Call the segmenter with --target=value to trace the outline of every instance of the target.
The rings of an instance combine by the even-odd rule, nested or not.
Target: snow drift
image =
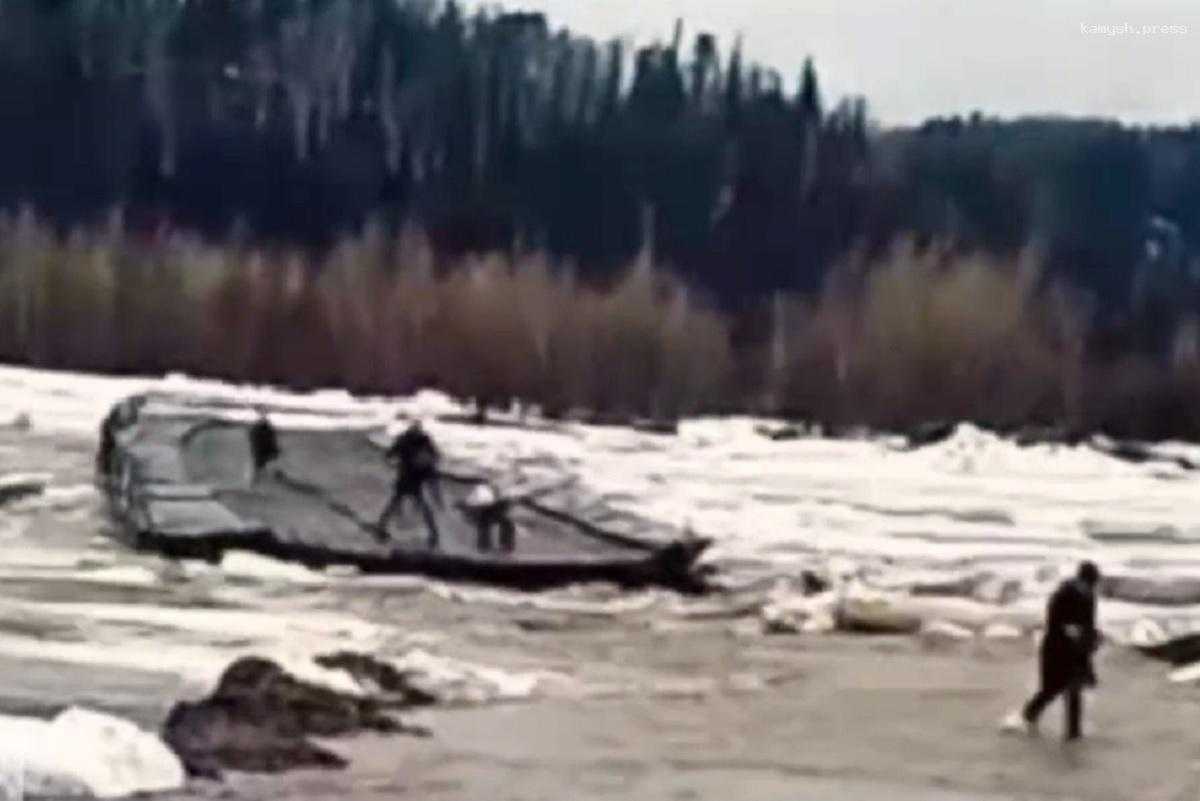
[[[49,721],[26,717],[0,716],[0,767],[4,772],[0,779],[7,790],[17,790],[27,796],[80,796],[107,799],[144,793],[174,790],[184,786],[185,774],[179,759],[156,735],[145,732],[129,721],[99,712],[73,707]]]

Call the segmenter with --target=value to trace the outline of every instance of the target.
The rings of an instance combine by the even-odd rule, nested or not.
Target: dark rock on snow
[[[1200,604],[1200,579],[1186,577],[1164,578],[1146,578],[1135,576],[1103,576],[1100,586],[1101,597],[1140,604],[1170,606],[1184,606]]]
[[[1181,666],[1190,664],[1200,661],[1200,631],[1171,639],[1164,642],[1148,646],[1136,646],[1138,651],[1149,657],[1166,661],[1175,666]]]
[[[792,425],[773,426],[767,425],[759,425],[755,427],[755,432],[759,435],[774,442],[783,442],[792,441],[804,438],[807,434],[801,427]]]
[[[428,697],[406,688],[401,674],[367,656],[340,654],[326,658],[325,665],[352,666],[358,674],[375,676],[380,687],[388,687],[379,696],[357,697],[299,680],[270,660],[254,657],[241,658],[226,669],[212,695],[200,701],[176,703],[164,725],[163,740],[176,752],[191,775],[218,778],[224,770],[275,773],[294,768],[342,769],[347,763],[342,757],[310,741],[308,737],[335,737],[367,731],[428,736],[426,730],[405,726],[389,711],[428,701]]]
[[[437,699],[432,695],[412,685],[407,676],[392,665],[367,655],[346,651],[318,657],[314,660],[318,665],[327,669],[339,669],[346,672],[362,685],[375,688],[375,694],[385,701],[402,706],[421,706],[434,704]]]
[[[908,430],[905,434],[909,449],[916,449],[939,443],[948,439],[954,434],[957,424],[952,422],[942,421],[932,421],[917,425]]]
[[[44,493],[48,481],[48,477],[31,475],[0,476],[0,506]]]
[[[1134,464],[1160,463],[1174,465],[1184,470],[1195,470],[1197,465],[1185,457],[1156,452],[1152,446],[1145,443],[1134,441],[1117,441],[1109,442],[1097,439],[1089,442],[1090,447],[1099,452],[1114,458]]]

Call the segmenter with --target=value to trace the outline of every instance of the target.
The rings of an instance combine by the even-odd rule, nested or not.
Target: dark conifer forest
[[[595,42],[535,13],[485,11],[423,0],[0,0],[0,312],[0,359],[51,366],[124,371],[190,369],[236,378],[396,391],[432,381],[468,395],[664,415],[715,409],[767,409],[830,422],[892,425],[951,415],[1000,425],[1041,422],[1159,435],[1200,433],[1190,394],[1199,362],[1200,128],[1148,129],[1083,118],[992,119],[984,110],[899,129],[876,125],[867,99],[829,97],[811,60],[792,76],[759,64],[731,33],[698,31],[668,19],[659,43]],[[640,341],[649,354],[621,385],[551,365],[629,354],[613,337]],[[214,336],[250,314],[258,355],[236,356]],[[281,330],[305,346],[306,357],[276,353]],[[540,304],[575,309],[569,324],[531,311]],[[508,348],[479,348],[499,332],[517,341]],[[803,53],[803,11],[797,7],[797,48]],[[151,328],[168,344],[146,342]]]

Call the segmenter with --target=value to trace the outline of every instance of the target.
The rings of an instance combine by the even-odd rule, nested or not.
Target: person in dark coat
[[[248,435],[251,454],[251,469],[249,480],[250,485],[257,484],[264,470],[281,455],[277,433],[264,410],[258,409],[258,418],[248,431]]]
[[[440,507],[442,502],[437,476],[440,455],[432,439],[418,420],[411,425],[395,439],[387,452],[387,460],[395,466],[396,474],[391,496],[380,518],[376,528],[381,541],[387,540],[387,525],[392,517],[401,511],[405,498],[411,498],[422,514],[428,533],[429,548],[437,548],[439,544],[439,532],[433,511],[425,496],[427,489]]]
[[[116,438],[119,431],[137,422],[138,416],[147,399],[140,394],[126,399],[114,405],[101,423],[96,463],[97,472],[105,481],[110,480],[115,472]]]
[[[97,453],[96,466],[97,473],[105,479],[111,476],[113,469],[113,460],[116,443],[116,433],[121,421],[121,409],[120,405],[114,405],[102,422],[100,428],[99,445]]]
[[[1097,683],[1091,657],[1101,642],[1096,626],[1096,595],[1101,573],[1093,562],[1081,562],[1075,577],[1062,583],[1050,598],[1047,609],[1047,621],[1040,654],[1040,688],[1025,706],[1022,715],[1027,726],[1033,730],[1045,708],[1060,695],[1065,695],[1066,711],[1066,740],[1081,738],[1082,696],[1085,687],[1094,687]]]

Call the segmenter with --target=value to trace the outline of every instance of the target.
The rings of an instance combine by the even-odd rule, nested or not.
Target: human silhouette
[[[387,452],[387,460],[394,465],[396,472],[392,493],[376,527],[380,541],[386,541],[388,523],[393,516],[401,511],[405,498],[411,498],[421,512],[428,531],[428,543],[430,548],[437,548],[439,544],[439,532],[433,511],[425,496],[427,488],[438,504],[442,505],[440,490],[437,479],[437,469],[440,455],[433,441],[420,422],[416,421],[395,439]]]
[[[510,516],[512,500],[501,496],[488,483],[479,483],[460,506],[467,517],[475,524],[477,533],[477,549],[481,552],[491,551],[496,543],[493,538],[493,533],[497,533],[499,548],[506,553],[514,552],[516,541],[516,526]]]
[[[1022,716],[1030,731],[1034,730],[1043,711],[1058,695],[1065,695],[1066,713],[1066,740],[1075,740],[1081,737],[1082,697],[1084,688],[1097,685],[1091,657],[1099,645],[1100,638],[1096,628],[1096,594],[1101,572],[1093,562],[1086,561],[1080,564],[1075,577],[1062,583],[1052,595],[1047,606],[1047,621],[1040,654],[1040,688],[1024,707]]]
[[[248,436],[251,454],[251,460],[248,483],[254,485],[258,483],[265,469],[272,463],[278,459],[281,453],[276,430],[263,409],[259,409],[257,419],[248,430]]]

